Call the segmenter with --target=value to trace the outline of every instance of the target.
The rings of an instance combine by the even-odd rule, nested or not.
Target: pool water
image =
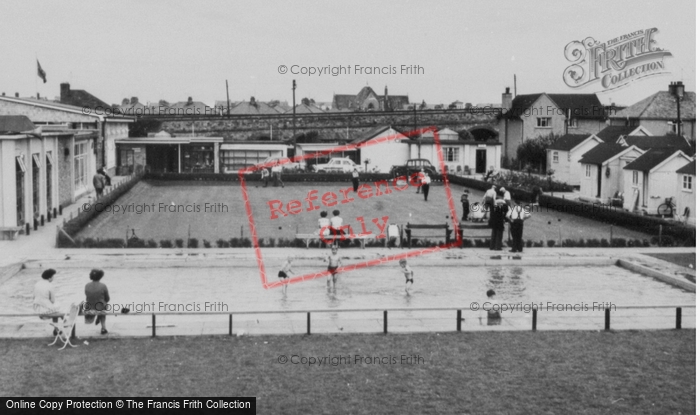
[[[554,309],[539,311],[539,329],[569,329],[597,327],[601,325],[604,305],[613,305],[613,320],[619,324],[621,318],[642,326],[636,328],[655,328],[654,319],[662,318],[661,327],[673,328],[675,309],[650,309],[616,310],[614,306],[635,306],[695,304],[695,294],[615,266],[520,267],[514,266],[477,267],[465,266],[413,266],[415,282],[410,295],[406,295],[403,275],[398,266],[383,265],[340,274],[335,292],[328,292],[325,278],[289,285],[286,296],[281,288],[266,290],[262,288],[257,267],[217,268],[106,268],[102,282],[108,286],[114,308],[127,307],[134,313],[189,311],[204,312],[270,311],[354,309],[451,307],[464,310],[465,329],[480,326],[478,318],[487,316],[485,310],[469,311],[470,304],[490,302],[509,305],[502,311],[503,323],[499,329],[523,329],[529,327],[532,318],[527,305],[552,303]],[[33,287],[40,277],[41,269],[26,269],[8,280],[0,288],[0,314],[32,313]],[[418,327],[429,329],[454,329],[454,311],[421,311],[392,312],[392,329],[409,331]],[[61,304],[83,301],[89,270],[73,268],[59,271],[54,280],[56,297]],[[322,321],[333,320],[332,328],[342,330],[338,322],[347,320],[345,331],[381,331],[381,313],[320,313],[315,319]],[[235,317],[241,321],[259,321],[287,320],[296,327],[293,332],[303,331],[304,314]],[[222,316],[162,316],[158,321],[173,327],[186,320],[208,318],[222,320]],[[297,276],[318,271],[318,265],[309,260],[292,266]],[[684,327],[694,326],[694,308],[684,312]],[[495,300],[490,300],[485,296],[488,289],[496,290]],[[571,306],[565,312],[560,309],[566,305]]]

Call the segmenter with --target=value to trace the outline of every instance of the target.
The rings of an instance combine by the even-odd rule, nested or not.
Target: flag
[[[46,78],[46,74],[44,70],[42,68],[37,58],[37,74],[43,81],[45,83],[47,82]]]

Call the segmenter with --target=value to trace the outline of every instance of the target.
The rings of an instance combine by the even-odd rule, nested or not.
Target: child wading
[[[413,272],[411,268],[407,264],[407,259],[402,259],[398,262],[404,275],[406,280],[405,283],[405,288],[407,295],[410,295],[410,290],[413,285]]]
[[[291,265],[293,258],[292,256],[289,256],[286,261],[282,268],[278,273],[278,277],[279,277],[281,281],[283,281],[290,278],[290,274],[292,274],[295,272],[291,269]],[[283,287],[283,292],[286,296],[287,288],[288,284],[284,284]]]
[[[336,283],[337,279],[337,270],[341,265],[341,258],[338,252],[338,247],[334,245],[332,248],[332,253],[327,257],[328,265],[328,271],[330,271],[327,281],[327,286],[329,290],[331,289],[335,290]]]

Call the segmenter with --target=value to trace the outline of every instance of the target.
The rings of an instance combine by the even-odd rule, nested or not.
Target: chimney
[[[38,92],[36,97],[38,101],[40,98],[40,93],[39,94]]]
[[[191,105],[193,104],[193,100],[191,96],[189,97],[188,98],[187,105]]]
[[[19,98],[19,94],[17,91],[15,94],[15,97]]]
[[[131,97],[130,102],[131,105],[135,104],[139,102],[138,99],[138,97]]]
[[[502,109],[505,111],[510,110],[512,106],[512,102],[513,98],[509,87],[506,87],[505,93],[502,94]]]
[[[70,97],[70,84],[68,83],[61,83],[60,86],[60,98],[61,102],[68,101]]]

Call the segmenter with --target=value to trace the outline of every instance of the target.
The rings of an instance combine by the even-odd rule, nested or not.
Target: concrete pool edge
[[[616,265],[628,270],[634,272],[651,277],[660,281],[694,293],[696,292],[696,285],[688,281],[673,275],[667,274],[639,264],[623,259],[617,259]]]

